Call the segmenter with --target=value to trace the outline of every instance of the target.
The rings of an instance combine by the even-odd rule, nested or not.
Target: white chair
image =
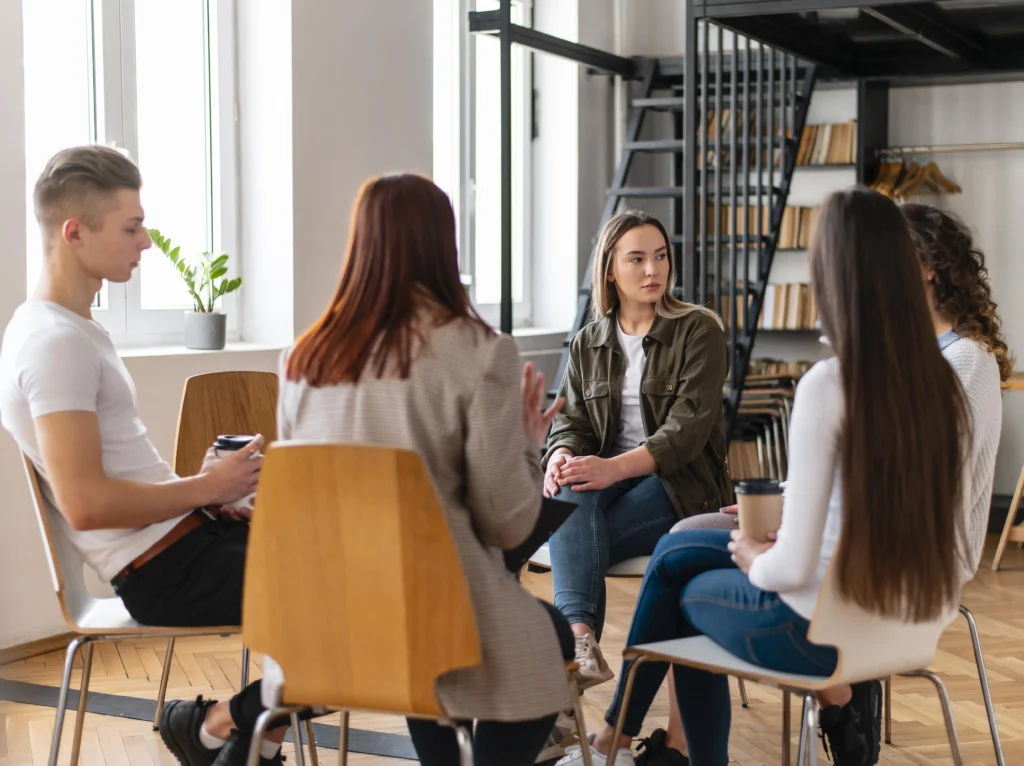
[[[71,755],[69,765],[77,766],[90,680],[93,646],[95,642],[125,639],[176,637],[239,634],[240,626],[226,626],[178,628],[143,626],[132,619],[119,598],[97,598],[89,593],[84,576],[84,559],[63,533],[58,525],[52,524],[39,485],[37,474],[30,459],[23,455],[25,470],[48,561],[51,577],[63,618],[72,632],[78,634],[67,646],[48,766],[56,766],[74,661],[80,650],[82,657],[82,675]],[[157,703],[157,719],[162,705],[170,670],[172,654],[169,646],[165,656]],[[248,668],[242,667],[243,679]]]
[[[753,681],[800,695],[804,701],[797,760],[797,764],[817,765],[818,704],[815,693],[832,686],[898,675],[925,677],[932,682],[938,694],[955,766],[964,766],[947,691],[941,679],[927,668],[933,659],[941,633],[957,614],[950,608],[940,618],[926,623],[912,624],[871,614],[840,598],[834,567],[830,567],[820,592],[808,636],[813,643],[837,647],[839,657],[837,667],[830,677],[787,674],[756,666],[733,655],[704,636],[672,640],[625,648],[624,659],[633,662],[627,675],[614,741],[620,738],[637,668],[648,661],[684,665]],[[788,697],[784,706],[784,750],[788,749]]]
[[[967,621],[979,677],[980,684],[994,748],[997,766],[1005,766],[1005,760],[1001,744],[996,717],[982,651],[978,629],[973,615],[966,606],[960,605],[959,610]],[[891,708],[891,678],[886,678],[883,683],[884,689],[884,740],[886,744],[891,744],[891,729],[892,725]]]

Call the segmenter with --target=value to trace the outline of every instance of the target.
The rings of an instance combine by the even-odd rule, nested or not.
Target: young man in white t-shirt
[[[112,583],[132,617],[141,623],[165,626],[239,625],[248,523],[219,514],[218,506],[240,500],[255,490],[262,460],[257,454],[263,437],[221,461],[207,461],[197,477],[179,478],[156,451],[138,417],[135,385],[106,332],[92,319],[91,308],[104,280],[126,283],[150,244],[140,200],[141,177],[135,164],[116,151],[99,145],[64,150],[50,160],[37,182],[33,199],[44,241],[45,262],[39,283],[29,300],[16,310],[0,345],[0,419],[38,471],[47,509],[59,533],[66,535],[103,579]],[[168,702],[161,718],[161,736],[183,766],[245,764],[251,727],[260,711],[258,681],[224,704],[206,700]],[[265,750],[266,763],[280,763],[279,744]],[[279,728],[274,739],[279,743],[285,730]]]

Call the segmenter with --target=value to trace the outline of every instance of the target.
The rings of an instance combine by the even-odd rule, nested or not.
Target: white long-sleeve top
[[[838,360],[832,357],[815,365],[800,381],[797,388],[789,432],[789,470],[786,484],[783,519],[775,546],[756,558],[749,573],[751,583],[763,590],[777,592],[786,604],[806,619],[811,619],[819,590],[840,535],[843,514],[838,437],[845,410]],[[964,490],[967,498],[962,507],[964,537],[961,541],[961,585],[973,578],[981,556],[986,530],[1001,423],[1001,400],[998,366],[994,357],[982,344],[969,339],[940,338],[942,353],[958,375],[967,399],[973,436]]]
[[[749,573],[751,583],[762,590],[777,592],[785,603],[804,618],[810,620],[815,607],[818,593],[841,531],[842,513],[842,494],[840,478],[839,436],[845,408],[838,360],[834,357],[815,364],[802,378],[797,387],[789,430],[789,469],[786,483],[783,518],[774,546],[755,558]]]

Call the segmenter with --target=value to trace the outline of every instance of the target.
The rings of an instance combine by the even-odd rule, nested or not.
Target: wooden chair
[[[447,672],[480,664],[481,654],[476,622],[465,578],[445,516],[425,467],[415,453],[382,447],[292,442],[276,444],[267,450],[250,535],[243,614],[243,636],[247,645],[272,657],[280,665],[284,679],[278,706],[261,715],[251,745],[249,764],[257,764],[261,740],[272,719],[318,707],[342,711],[339,764],[347,763],[348,711],[363,710],[434,719],[455,726],[435,691],[436,680]],[[463,764],[472,764],[470,733],[456,726]],[[578,695],[570,680],[581,741],[586,741]],[[589,766],[589,749],[583,752]]]
[[[625,648],[624,659],[633,661],[627,676],[613,742],[621,736],[624,719],[637,669],[646,662],[664,662],[692,667],[749,680],[780,689],[784,692],[783,721],[783,763],[787,762],[789,746],[789,693],[803,697],[803,711],[797,758],[797,764],[817,765],[818,702],[814,693],[833,686],[897,675],[925,677],[935,686],[940,701],[955,766],[964,766],[948,694],[942,680],[927,668],[933,659],[941,633],[956,615],[952,610],[932,622],[912,624],[871,614],[840,598],[834,567],[830,565],[820,592],[808,635],[812,642],[836,647],[839,654],[838,666],[830,677],[791,674],[774,671],[744,661],[724,649],[705,636],[678,639]]]
[[[25,473],[29,484],[53,583],[62,615],[71,631],[78,634],[67,646],[48,765],[56,766],[75,656],[81,651],[82,661],[82,675],[72,748],[69,764],[75,766],[78,762],[89,687],[94,642],[129,639],[237,634],[239,626],[225,626],[194,628],[178,628],[143,626],[132,620],[119,597],[97,598],[89,593],[84,576],[85,560],[50,514],[57,514],[45,504],[34,465],[29,458],[23,455]],[[160,686],[161,696],[166,689],[171,654],[167,652]]]
[[[276,414],[278,379],[275,373],[248,371],[229,371],[192,376],[186,380],[179,412],[172,468],[177,475],[184,477],[198,475],[207,451],[220,434],[262,434],[269,444],[277,435]],[[158,692],[153,728],[158,729],[174,650],[175,636],[170,636],[165,650],[164,667]],[[250,657],[248,648],[243,647],[241,666],[241,687],[248,685]]]
[[[1024,547],[1024,523],[1015,526],[1017,513],[1024,491],[1024,467],[1022,467],[1011,503],[1009,507],[1001,536],[991,567],[993,572],[998,571],[1008,544],[1015,541]],[[1005,391],[1024,391],[1024,373],[1016,372],[1006,381],[1002,383],[1001,388]]]

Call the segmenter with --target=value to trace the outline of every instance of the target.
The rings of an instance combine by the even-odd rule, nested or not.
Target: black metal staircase
[[[751,48],[749,39],[736,38],[739,50],[712,53],[707,50],[708,34],[705,30],[696,87],[696,153],[687,159],[683,117],[687,100],[680,59],[638,59],[623,148],[602,216],[602,226],[625,204],[641,206],[645,200],[670,199],[673,204],[667,223],[674,249],[679,297],[712,308],[722,316],[728,332],[731,372],[726,404],[726,422],[732,432],[749,364],[783,218],[816,72],[815,67],[769,49]],[[645,152],[669,156],[671,184],[662,186],[645,185],[634,170],[634,159]],[[590,319],[592,258],[579,290],[575,322],[565,342],[558,378],[564,373],[570,340]],[[642,136],[648,116],[656,111],[672,113],[673,136]],[[686,189],[684,163],[694,161],[694,188]],[[687,199],[693,199],[692,226],[687,227]],[[723,33],[718,29],[719,52]]]

